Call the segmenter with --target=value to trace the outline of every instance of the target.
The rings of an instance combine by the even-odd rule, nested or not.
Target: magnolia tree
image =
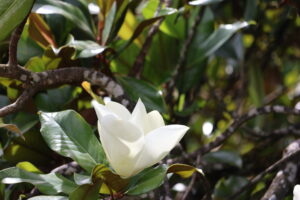
[[[300,51],[298,34],[300,29],[299,4],[296,0],[271,1],[237,0],[226,1],[220,0],[24,0],[0,0],[0,83],[0,194],[2,200],[17,199],[46,200],[151,199],[163,200],[174,199],[290,199],[299,200],[299,159],[300,155],[299,124],[300,106],[299,99]]]

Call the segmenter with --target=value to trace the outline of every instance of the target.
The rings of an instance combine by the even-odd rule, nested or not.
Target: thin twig
[[[299,160],[295,159],[294,161],[288,162],[284,168],[282,170],[278,171],[276,175],[268,189],[265,193],[261,200],[278,199],[283,199],[286,195],[289,190],[293,187],[296,181],[297,173],[299,170]],[[300,140],[295,140],[297,141],[292,142],[285,150],[283,157],[286,157],[298,150],[300,149]]]
[[[146,55],[151,46],[152,40],[153,40],[153,36],[158,32],[160,26],[164,19],[165,18],[161,18],[151,27],[149,31],[145,41],[140,51],[130,72],[129,71],[129,76],[133,76],[137,78],[140,78],[141,74],[142,74],[145,61]],[[159,5],[154,15],[156,17],[157,17],[164,1],[162,0],[161,0]],[[171,1],[165,1],[166,7],[169,7],[171,3]]]
[[[168,95],[166,98],[167,102],[171,103],[173,92],[175,88],[175,83],[178,78],[179,73],[184,66],[186,62],[188,51],[189,48],[197,32],[197,28],[198,26],[201,22],[205,9],[205,7],[201,7],[199,10],[198,14],[188,34],[187,38],[180,51],[180,56],[177,65],[176,65],[170,81],[167,86],[168,90]]]
[[[26,17],[17,28],[16,28],[11,37],[9,47],[9,58],[8,65],[12,67],[14,67],[18,66],[17,55],[17,48],[18,42],[20,38],[22,33],[27,20],[27,17]]]
[[[250,188],[263,178],[266,174],[273,172],[280,168],[287,163],[299,157],[300,153],[300,148],[298,148],[298,149],[289,155],[279,160],[262,172],[253,178],[251,179],[249,183],[242,187],[234,194],[230,197],[227,199],[235,199],[240,196],[243,192]]]
[[[213,141],[205,145],[188,156],[195,157],[199,154],[202,155],[221,145],[226,140],[244,123],[249,120],[260,115],[268,114],[272,113],[283,114],[287,114],[300,115],[300,110],[294,109],[295,108],[290,108],[283,106],[277,105],[271,106],[273,105],[268,105],[263,107],[252,109],[249,112],[234,120],[228,128],[218,137]]]

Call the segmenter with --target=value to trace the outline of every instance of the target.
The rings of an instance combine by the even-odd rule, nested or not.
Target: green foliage
[[[92,98],[104,99],[111,96],[103,87],[83,84],[84,90],[80,87],[80,83],[72,85],[58,84],[50,88],[40,88],[24,105],[19,112],[0,117],[0,200],[28,198],[34,200],[98,199],[113,196],[117,199],[122,195],[135,196],[145,200],[145,192],[153,197],[156,188],[161,187],[159,191],[169,187],[171,197],[175,199],[180,198],[183,194],[172,187],[178,183],[188,186],[190,181],[181,178],[190,178],[194,172],[198,173],[198,179],[192,180],[192,189],[187,199],[200,199],[207,193],[204,182],[209,181],[215,199],[226,199],[238,192],[241,187],[249,183],[249,177],[253,177],[279,159],[286,145],[300,137],[290,129],[286,134],[269,135],[275,130],[292,126],[299,130],[299,118],[291,116],[272,114],[245,121],[230,137],[219,146],[204,155],[196,162],[194,151],[213,141],[228,128],[232,127],[232,122],[255,107],[278,104],[299,109],[300,54],[298,34],[300,25],[299,11],[300,7],[296,0],[284,1],[270,1],[244,0],[240,1],[206,0],[190,0],[186,1],[174,0],[169,6],[159,0],[144,1],[140,0],[21,0],[0,0],[0,63],[7,63],[8,57],[9,38],[14,30],[27,16],[31,9],[18,44],[17,53],[18,63],[31,72],[43,73],[52,70],[79,66],[83,68],[97,70],[120,84],[132,102],[142,99],[148,111],[156,110],[163,114],[166,124],[185,124],[191,128],[180,144],[162,163],[183,160],[186,164],[158,164],[142,171],[133,177],[125,179],[116,174],[109,164],[97,134],[97,117],[91,106]],[[0,77],[0,109],[16,100],[23,90],[24,85],[31,88],[31,80],[24,84],[20,78],[16,80]],[[274,174],[267,174],[259,183],[240,194],[239,199],[259,199],[268,187]],[[75,173],[69,174],[50,173],[52,169],[75,160],[79,167]],[[31,197],[33,187],[37,188],[40,196]],[[212,125],[211,130],[205,130],[204,123]],[[189,165],[201,164],[202,170]],[[199,24],[194,28],[195,20],[199,20]],[[158,26],[156,31],[152,32],[154,26]],[[169,182],[163,188],[164,180]],[[171,88],[173,80],[176,84]],[[287,199],[292,197],[286,193]]]

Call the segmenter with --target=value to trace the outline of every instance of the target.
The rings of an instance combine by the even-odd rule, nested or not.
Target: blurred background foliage
[[[176,148],[170,158],[177,157],[196,150],[204,144],[212,141],[223,132],[234,119],[253,108],[269,104],[279,104],[300,109],[300,39],[299,35],[300,29],[299,4],[297,0],[217,0],[203,1],[173,0],[168,8],[158,0],[66,0],[62,1],[36,0],[21,37],[18,47],[18,63],[31,71],[38,72],[65,67],[78,66],[97,69],[118,81],[133,101],[141,97],[149,110],[155,109],[163,113],[166,123],[187,124],[191,129],[182,142],[182,148]],[[283,149],[298,136],[292,133],[278,136],[268,134],[276,129],[286,127],[292,124],[299,128],[299,119],[292,116],[272,114],[261,116],[247,122],[217,150],[207,154],[200,160],[211,186],[215,199],[226,199],[246,183],[248,178],[262,171],[281,157]],[[23,161],[29,161],[42,171],[46,173],[70,160],[51,151],[43,141],[39,131],[40,127],[37,112],[42,111],[50,112],[71,109],[78,111],[96,129],[96,116],[90,104],[91,96],[79,85],[65,85],[60,87],[41,91],[32,98],[21,111],[4,117],[0,124],[11,124],[0,129],[0,168],[3,169]],[[21,92],[21,82],[0,77],[0,108],[15,100]],[[33,187],[29,184],[18,184],[6,187],[0,183],[0,199],[18,199],[20,194],[28,194]],[[137,69],[141,72],[139,76],[133,67],[147,37],[149,28],[162,19],[159,30],[154,34],[143,65]],[[258,199],[267,188],[274,174],[269,174],[254,187],[248,190],[241,198],[246,199]],[[169,182],[173,198],[179,199],[189,182],[185,181],[181,182],[172,177]],[[8,59],[8,49],[9,39],[0,42],[0,63],[6,63]],[[205,192],[200,180],[194,186],[189,199],[199,199]],[[189,39],[193,28],[195,33],[183,59],[183,64],[179,65],[182,49]],[[108,95],[99,88],[93,87],[94,92],[103,97]],[[201,20],[198,26],[192,27],[199,16]],[[174,88],[169,87],[170,80],[175,80]],[[255,133],[263,131],[260,135]]]

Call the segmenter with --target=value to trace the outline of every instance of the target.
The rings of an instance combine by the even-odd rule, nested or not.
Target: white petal
[[[139,99],[132,113],[132,115],[130,119],[130,121],[140,128],[142,132],[143,130],[144,134],[146,129],[145,127],[147,124],[147,112],[145,107],[141,99]]]
[[[293,200],[300,200],[300,185],[296,185],[294,188],[293,192],[294,198],[293,196]]]
[[[110,111],[107,107],[99,103],[95,100],[92,100],[92,105],[94,108],[96,112],[98,120],[99,120],[103,119],[101,118],[107,115],[115,115],[114,113]]]
[[[139,159],[135,167],[135,170],[140,170],[151,166],[157,163],[165,157],[179,142],[185,134],[189,128],[187,126],[179,125],[169,125],[154,130],[149,133],[145,136],[145,144],[141,153],[139,157]]]
[[[100,123],[101,127],[100,134],[100,139],[108,159],[113,169],[120,175],[124,177],[131,176],[134,171],[134,167],[137,158],[144,144],[144,140],[143,133],[135,125],[128,121],[121,120],[112,115],[108,115],[103,117]]]
[[[131,115],[127,108],[121,104],[120,104],[116,102],[111,101],[109,102],[104,106],[107,108],[112,112],[119,116],[121,119],[125,120],[129,120],[131,116]]]
[[[145,132],[146,134],[155,129],[159,128],[163,126],[165,126],[165,125],[164,121],[162,117],[158,111],[154,110],[147,114],[149,116],[147,116],[148,118],[146,124],[147,122],[147,126],[144,128],[146,128]]]

